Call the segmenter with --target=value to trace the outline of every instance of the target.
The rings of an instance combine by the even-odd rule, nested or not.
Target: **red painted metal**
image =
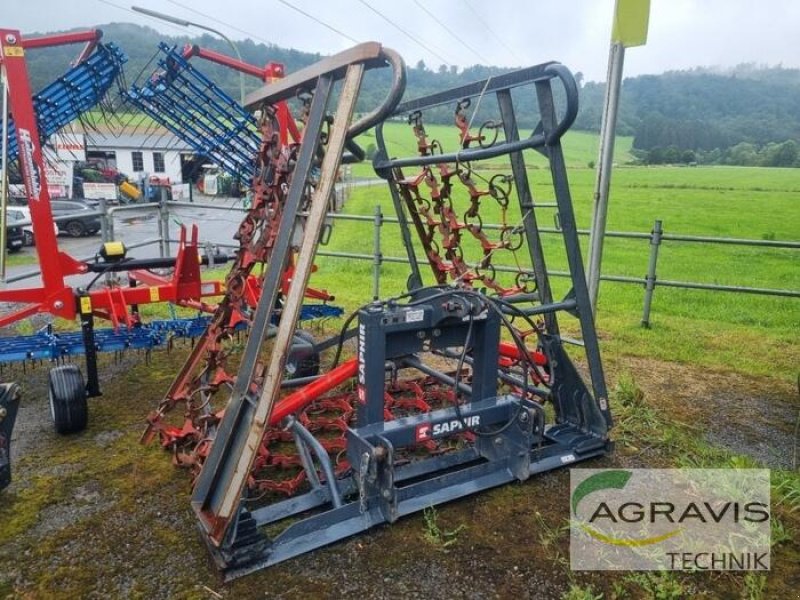
[[[101,39],[103,34],[101,30],[89,30],[87,31],[75,32],[60,34],[55,34],[38,37],[22,39],[20,38],[22,47],[28,49],[41,48],[82,43],[96,43]],[[5,30],[1,30],[5,35]]]
[[[275,406],[271,414],[269,422],[270,426],[277,426],[286,417],[297,412],[326,393],[331,391],[349,379],[355,377],[358,367],[356,359],[350,359],[323,375],[313,382],[280,400]]]
[[[519,360],[523,357],[517,345],[509,342],[500,342],[499,347],[499,352],[501,356]],[[533,350],[535,351],[528,351],[529,359],[533,361],[537,366],[547,366],[548,362],[546,357],[543,353]]]
[[[51,224],[53,220],[50,204],[50,199],[35,114],[32,102],[32,92],[26,67],[24,46],[21,34],[17,31],[0,29],[0,60],[5,68],[9,91],[9,108],[14,117],[19,151],[19,162],[31,213],[31,217],[37,242],[36,248],[41,268],[44,287],[52,293],[58,294],[65,286],[62,272],[58,263],[51,258],[59,254],[55,233]],[[64,306],[59,307],[55,303],[51,307],[58,316],[66,316],[70,311]]]
[[[0,328],[34,314],[45,312],[67,319],[73,319],[79,314],[75,291],[65,283],[65,276],[87,273],[89,269],[86,264],[59,250],[55,234],[45,169],[25,56],[27,50],[76,43],[87,43],[78,60],[84,59],[101,38],[102,32],[96,30],[26,39],[17,30],[0,29],[0,65],[5,69],[9,94],[9,107],[15,122],[21,172],[37,242],[36,248],[42,275],[42,287],[0,291],[0,302],[13,302],[29,305],[0,318]],[[131,326],[134,319],[129,313],[128,306],[159,302],[173,302],[187,306],[212,308],[198,301],[201,297],[221,295],[223,285],[218,282],[200,283],[197,230],[195,226],[189,242],[182,230],[174,274],[170,280],[150,281],[145,286],[94,290],[89,293],[93,314],[109,320],[116,326],[123,322]]]

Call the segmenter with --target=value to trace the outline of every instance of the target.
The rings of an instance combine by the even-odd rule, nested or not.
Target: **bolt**
[[[499,437],[496,437],[494,440],[494,444],[497,446],[499,446],[503,445],[503,438]]]
[[[59,310],[63,308],[65,306],[64,305],[63,301],[58,300],[56,301],[55,301],[53,305],[55,309]]]
[[[1,421],[6,417],[7,413],[7,409],[4,407],[0,407],[0,421]]]
[[[433,337],[439,337],[441,334],[441,330],[437,328],[436,327],[433,331]]]
[[[417,332],[417,337],[420,339],[425,339],[426,335],[427,334],[423,331],[421,330]]]
[[[527,412],[522,412],[519,416],[519,421],[522,423],[527,423],[529,417]]]
[[[382,497],[387,500],[391,499],[391,491],[388,489],[384,489],[382,492]]]
[[[7,34],[6,37],[6,42],[9,44],[15,44],[17,40],[15,36],[12,34]]]

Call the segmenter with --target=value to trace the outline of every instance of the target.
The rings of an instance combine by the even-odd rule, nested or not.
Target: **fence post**
[[[100,212],[102,213],[100,217],[101,229],[101,239],[103,243],[113,241],[109,234],[109,225],[108,210],[107,199],[100,197],[98,207]]]
[[[113,240],[113,235],[110,231],[109,224],[109,217],[107,200],[102,196],[99,200],[98,208],[101,213],[100,219],[101,227],[101,240],[103,244]],[[109,271],[105,275],[105,281],[109,284],[113,276]]]
[[[164,186],[161,186],[160,191],[161,193],[159,207],[159,235],[161,243],[160,244],[160,254],[162,258],[170,256],[170,247],[169,240],[170,236],[169,231],[169,227],[168,188]]]
[[[374,230],[373,239],[374,243],[373,250],[373,297],[376,301],[380,296],[380,285],[381,267],[383,260],[381,250],[381,229],[383,222],[383,217],[380,205],[376,205],[374,212]]]
[[[657,276],[656,272],[659,248],[663,233],[661,220],[655,220],[653,229],[651,232],[648,271],[645,280],[645,290],[642,321],[642,326],[646,328],[650,328],[650,314],[654,289],[655,289]]]

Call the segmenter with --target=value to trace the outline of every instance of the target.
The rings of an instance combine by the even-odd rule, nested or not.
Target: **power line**
[[[178,31],[182,34],[182,37],[188,37],[186,30],[175,25],[173,25],[155,18],[140,14],[124,6],[119,5],[109,0],[96,0],[99,2],[113,7],[133,14],[139,17],[145,16],[147,18]]]
[[[316,17],[285,0],[279,0],[277,1],[301,14],[321,25],[333,32],[357,44],[361,42],[358,40]]]
[[[265,44],[270,45],[271,42],[252,33],[225,22],[221,20],[217,17],[197,10],[189,6],[173,0],[167,0],[174,5],[180,7],[205,18],[209,19],[214,22],[245,35],[253,39],[260,41]]]
[[[167,0],[173,4],[179,6],[199,15],[217,22],[229,28],[244,34],[252,38],[260,41],[268,45],[273,43],[252,33],[220,20],[216,17],[202,12],[174,0]],[[279,2],[312,20],[333,32],[357,44],[360,42],[351,36],[316,17],[285,0],[277,0]]]
[[[450,62],[419,39],[397,24],[372,6],[365,0],[357,0],[362,4],[389,24],[428,52],[435,56],[445,64],[450,65]]]
[[[496,32],[490,27],[486,21],[475,9],[468,0],[464,0],[464,3],[479,20],[496,41],[502,45],[509,54],[518,64],[522,64],[522,62],[516,54]]]
[[[414,0],[420,9],[421,9],[457,41],[471,52],[482,62],[488,65],[489,61],[453,31],[443,22],[439,19],[427,8],[418,0]]]

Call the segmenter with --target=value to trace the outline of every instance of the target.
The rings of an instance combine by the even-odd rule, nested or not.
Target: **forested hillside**
[[[742,65],[725,72],[702,68],[629,78],[624,80],[618,134],[634,136],[634,154],[644,163],[665,163],[692,162],[776,166],[800,166],[800,70]],[[179,45],[194,43],[227,54],[232,53],[226,43],[211,35],[178,37],[165,36],[150,28],[129,24],[99,25],[104,32],[104,41],[116,43],[130,57],[125,69],[128,85],[157,69],[154,59],[159,42]],[[430,68],[421,61],[409,66],[407,98],[414,97],[501,73],[510,69],[477,65],[460,70],[444,65]],[[247,41],[236,42],[244,61],[257,65],[272,61],[283,62],[290,72],[319,60],[321,55]],[[27,54],[34,89],[39,89],[62,74],[77,54],[75,46],[32,51]],[[580,72],[575,74],[581,85],[581,108],[574,128],[590,131],[599,131],[605,83],[585,82]],[[367,111],[381,99],[388,85],[389,73],[383,70],[368,74],[358,110]],[[203,62],[198,68],[234,97],[238,97],[239,75],[232,70]],[[453,108],[443,107],[428,117],[431,122],[452,123]],[[495,117],[491,104],[487,102],[476,121]],[[247,91],[256,89],[258,82],[247,76]],[[523,119],[522,126],[532,126]]]

